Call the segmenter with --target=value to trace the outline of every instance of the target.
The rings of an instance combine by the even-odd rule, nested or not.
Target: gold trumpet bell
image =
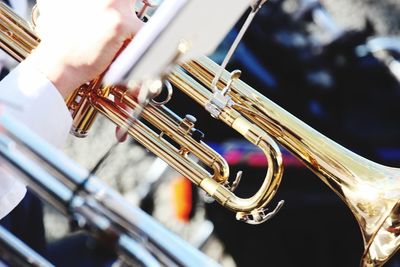
[[[84,94],[85,90],[77,92],[70,100],[72,111],[85,116],[79,125],[79,134],[84,135],[98,111],[119,125],[128,129],[130,134],[148,149],[163,158],[166,162],[208,193],[224,206],[236,212],[239,219],[254,224],[263,222],[274,216],[281,206],[282,202],[272,212],[265,214],[265,207],[271,200],[277,191],[283,172],[281,154],[277,142],[291,152],[342,198],[352,211],[358,222],[363,236],[365,250],[361,263],[362,267],[381,266],[399,249],[400,192],[399,169],[390,168],[370,161],[344,148],[313,129],[238,79],[238,71],[231,74],[224,70],[218,83],[218,91],[211,86],[214,78],[221,68],[209,59],[202,57],[195,61],[189,62],[173,70],[169,77],[169,81],[209,111],[212,116],[221,120],[240,133],[249,141],[262,149],[268,159],[268,172],[259,190],[250,198],[239,198],[225,185],[229,175],[229,169],[224,159],[200,140],[193,138],[193,120],[176,121],[168,110],[151,105],[146,106],[141,116],[160,130],[161,134],[156,133],[139,121],[132,125],[128,122],[132,120],[129,113],[106,97],[109,93],[134,110],[137,103],[117,87],[108,88],[100,94]],[[21,19],[2,3],[0,3],[0,47],[18,60],[23,60],[40,41],[28,24]],[[186,155],[188,151],[192,152],[196,157],[213,171],[212,173],[196,164]],[[180,145],[180,150],[163,140],[164,134]],[[90,102],[82,102],[83,97]]]
[[[359,224],[363,237],[365,250],[360,265],[364,267],[381,266],[393,255],[396,253],[400,245],[400,240],[399,236],[400,232],[400,198],[399,181],[400,174],[399,169],[391,168],[370,162],[366,166],[369,172],[362,182],[357,179],[354,185],[342,185],[343,196],[339,194],[351,209]],[[374,181],[370,179],[373,172],[377,175]]]
[[[398,218],[400,214],[399,207],[400,202],[397,201],[391,211],[373,237],[372,236],[366,246],[366,248],[362,260],[361,266],[380,266],[384,264],[399,248],[400,242],[399,234],[400,232]]]

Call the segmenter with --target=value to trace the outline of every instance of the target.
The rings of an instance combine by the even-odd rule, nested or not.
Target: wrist
[[[57,57],[57,53],[47,48],[41,43],[30,55],[26,60],[30,64],[43,74],[52,83],[62,96],[64,99],[68,97],[73,90],[80,85],[75,85],[74,76],[74,72],[73,67],[69,66],[66,61]]]

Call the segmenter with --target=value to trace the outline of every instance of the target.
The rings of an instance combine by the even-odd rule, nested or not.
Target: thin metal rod
[[[222,74],[237,48],[244,35],[248,29],[255,16],[261,7],[266,1],[256,1],[254,5],[252,5],[252,9],[245,21],[239,32],[227,53],[214,78],[211,85],[211,88],[213,92],[218,89],[216,88],[217,84]]]

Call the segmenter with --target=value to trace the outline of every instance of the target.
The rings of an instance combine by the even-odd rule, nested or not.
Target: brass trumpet
[[[153,104],[147,105],[142,112],[141,117],[161,132],[157,133],[140,121],[132,122],[131,114],[111,99],[113,97],[130,108],[135,109],[138,105],[136,99],[129,95],[126,88],[116,86],[102,87],[100,79],[96,79],[88,84],[83,85],[65,100],[74,120],[71,133],[81,138],[86,135],[98,112],[103,114],[116,124],[127,130],[130,135],[149,150],[162,159],[177,171],[186,177],[223,205],[237,213],[237,219],[253,224],[261,223],[267,220],[277,212],[284,202],[279,203],[276,209],[269,213],[265,213],[265,207],[272,198],[279,186],[282,174],[282,159],[278,146],[265,132],[239,114],[240,113],[231,114],[230,121],[236,125],[240,125],[241,133],[250,141],[261,148],[264,152],[268,160],[268,171],[262,186],[254,196],[246,199],[237,197],[233,192],[241,177],[241,173],[237,174],[235,180],[231,185],[228,181],[229,175],[229,167],[224,159],[202,141],[198,130],[194,128],[194,120],[190,115],[182,119],[165,107]],[[17,60],[21,61],[37,46],[40,41],[29,24],[19,17],[5,5],[0,2],[0,46]],[[212,171],[210,172],[188,156],[189,152]],[[170,138],[176,145],[169,142],[163,136]]]
[[[265,152],[268,159],[268,173],[259,191],[250,199],[242,199],[235,196],[227,186],[228,167],[222,158],[204,144],[192,139],[193,125],[189,120],[173,120],[169,111],[151,104],[144,109],[143,118],[160,129],[162,134],[157,134],[140,122],[131,125],[126,122],[130,118],[128,113],[107,97],[112,94],[133,109],[138,103],[126,94],[123,88],[113,87],[99,89],[98,83],[93,89],[88,86],[81,87],[67,102],[75,118],[74,130],[79,135],[84,135],[94,118],[93,114],[101,112],[117,124],[127,128],[133,137],[179,172],[186,176],[223,205],[237,212],[237,217],[250,223],[260,223],[274,215],[281,204],[272,213],[264,214],[264,207],[274,196],[282,176],[282,160],[276,140],[296,156],[331,188],[349,206],[357,220],[363,236],[365,251],[361,261],[361,266],[382,266],[399,248],[399,201],[398,182],[399,170],[377,164],[361,157],[342,147],[305,124],[238,79],[238,72],[229,73],[224,71],[215,89],[209,89],[218,67],[215,63],[205,57],[174,68],[169,77],[169,81],[209,111],[212,116],[223,121]],[[4,6],[0,5],[0,36],[2,48],[21,61],[39,42],[33,32]],[[190,152],[215,171],[211,174],[197,165],[186,156]],[[161,135],[167,135],[181,146],[177,149],[163,139]]]

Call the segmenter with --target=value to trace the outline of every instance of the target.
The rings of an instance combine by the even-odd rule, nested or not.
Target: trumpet
[[[240,125],[242,133],[250,141],[262,149],[269,161],[267,174],[261,187],[254,196],[244,199],[236,196],[233,192],[241,177],[241,172],[237,174],[233,183],[228,183],[229,173],[229,166],[221,156],[202,141],[202,134],[194,127],[195,120],[191,115],[182,119],[165,107],[150,103],[142,110],[141,118],[158,129],[159,134],[152,130],[142,122],[136,120],[132,123],[131,114],[111,99],[117,99],[128,107],[134,109],[139,105],[136,99],[127,94],[127,88],[119,86],[111,86],[101,87],[101,79],[96,79],[91,82],[80,87],[65,101],[72,114],[73,120],[72,134],[84,138],[99,112],[124,129],[136,140],[202,189],[220,203],[235,212],[237,219],[252,224],[262,223],[272,217],[282,207],[283,201],[270,213],[266,213],[266,207],[279,186],[282,174],[282,158],[277,144],[262,130],[239,114],[232,114],[231,121],[236,120],[235,125]],[[40,41],[29,24],[19,17],[5,5],[0,2],[0,46],[17,60],[21,61],[37,46]],[[189,157],[189,153],[197,158],[206,168],[202,167],[194,160]],[[168,142],[165,136],[172,139],[175,144]],[[245,133],[248,128],[250,133]]]
[[[282,202],[271,213],[265,214],[265,207],[271,200],[277,191],[283,172],[281,153],[275,140],[296,156],[339,196],[352,211],[360,227],[364,242],[365,251],[361,260],[360,266],[381,266],[399,249],[399,201],[398,182],[399,170],[374,163],[346,149],[313,129],[262,95],[239,79],[239,72],[223,72],[217,84],[217,88],[211,88],[212,80],[219,71],[218,65],[205,57],[175,67],[167,78],[174,86],[188,95],[207,110],[213,117],[222,121],[240,133],[248,140],[262,149],[268,160],[268,172],[262,185],[255,195],[247,199],[240,198],[233,194],[231,189],[236,187],[240,174],[232,185],[227,183],[229,172],[225,161],[201,141],[193,139],[193,119],[171,119],[172,113],[161,107],[150,104],[144,109],[143,118],[160,130],[161,134],[157,135],[140,122],[131,125],[126,122],[130,120],[129,114],[107,97],[111,94],[133,109],[137,106],[137,101],[126,94],[123,88],[111,87],[92,90],[86,86],[77,90],[67,103],[75,117],[74,132],[83,136],[94,119],[93,114],[100,112],[117,124],[127,128],[133,137],[179,172],[187,177],[223,205],[237,213],[237,218],[252,224],[261,223],[274,216],[281,206]],[[1,46],[12,55],[22,54],[21,61],[37,45],[38,39],[29,27],[21,29],[25,24],[17,25],[19,21],[4,6],[0,6],[0,28],[7,33],[0,34]],[[212,175],[197,165],[186,156],[190,152],[213,170]],[[179,150],[164,141],[164,134],[179,144]]]

